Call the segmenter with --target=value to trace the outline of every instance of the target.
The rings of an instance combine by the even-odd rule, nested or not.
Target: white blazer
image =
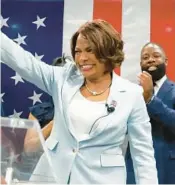
[[[117,183],[122,184],[126,184],[126,172],[124,156],[122,154],[122,147],[127,132],[129,140],[131,152],[133,160],[136,182],[146,184],[158,184],[157,176],[151,132],[151,126],[142,94],[142,90],[139,86],[124,79],[113,73],[112,85],[110,89],[110,93],[107,102],[110,105],[112,101],[116,102],[115,111],[101,118],[96,122],[94,127],[88,138],[78,141],[72,124],[70,120],[68,111],[69,105],[74,95],[80,88],[84,81],[83,77],[79,72],[74,63],[70,63],[63,67],[54,67],[36,60],[30,53],[25,51],[2,33],[1,39],[2,43],[1,48],[1,58],[3,62],[16,71],[25,79],[34,84],[52,96],[55,107],[54,125],[50,136],[45,143],[50,156],[53,169],[58,183],[66,184],[69,178],[70,184],[88,183],[109,184]],[[49,171],[48,166],[45,162],[45,155],[43,155],[34,172],[49,176]]]

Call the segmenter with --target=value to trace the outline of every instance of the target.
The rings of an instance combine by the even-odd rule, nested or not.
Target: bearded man
[[[159,184],[175,184],[175,83],[169,80],[166,74],[166,68],[168,64],[168,59],[163,48],[159,45],[155,43],[150,42],[145,44],[141,51],[141,67],[142,73],[138,76],[140,84],[143,88],[143,94],[147,108],[148,113],[150,117],[150,121],[152,126],[152,130],[153,144],[155,151],[155,156],[158,173]],[[128,176],[127,180],[129,184],[135,183],[131,158],[128,150],[126,155]]]

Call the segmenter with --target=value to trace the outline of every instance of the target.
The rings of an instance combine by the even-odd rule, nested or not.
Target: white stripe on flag
[[[121,68],[121,76],[130,80],[137,83],[137,76],[140,71],[140,53],[141,49],[145,43],[150,41],[150,0],[138,1],[140,0],[133,0],[129,1],[127,0],[123,0],[122,3],[122,37],[125,43],[124,49],[125,53],[125,60]]]
[[[79,28],[81,24],[87,22],[85,21],[92,20],[93,18],[93,0],[64,0],[64,15],[63,20],[63,49],[62,51],[69,55],[71,54],[70,49],[70,39],[75,31]]]

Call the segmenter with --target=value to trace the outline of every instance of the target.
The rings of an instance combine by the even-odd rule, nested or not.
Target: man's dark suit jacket
[[[167,79],[163,84],[158,93],[154,98],[148,105],[147,103],[147,109],[150,117],[150,121],[152,126],[153,146],[154,144],[156,162],[158,173],[159,184],[175,184],[175,83]],[[127,183],[130,184],[134,184],[135,182],[131,156],[128,148],[126,155],[127,177]]]

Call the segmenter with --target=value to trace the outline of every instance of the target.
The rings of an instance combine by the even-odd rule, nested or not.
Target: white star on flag
[[[7,18],[3,18],[1,15],[0,17],[0,27],[2,28],[4,26],[9,27],[7,23],[8,19],[9,21],[9,17]]]
[[[11,77],[11,79],[14,79],[15,81],[15,85],[17,85],[19,81],[20,82],[24,83],[24,82],[20,75],[16,72],[16,75]]]
[[[33,105],[37,102],[38,102],[42,103],[40,99],[40,98],[43,93],[39,94],[37,94],[34,90],[33,96],[27,98],[33,100]]]
[[[12,39],[20,45],[22,44],[27,45],[25,41],[23,40],[28,36],[21,36],[18,32],[18,38],[14,39]]]
[[[45,55],[41,55],[39,56],[35,51],[35,57],[36,59],[41,61],[41,60],[44,56]]]
[[[31,23],[38,25],[37,26],[37,31],[41,26],[46,27],[46,25],[44,23],[45,20],[46,18],[47,17],[41,18],[37,15],[37,20]]]
[[[24,111],[20,112],[16,112],[15,108],[13,112],[15,112],[13,114],[8,117],[13,118],[20,118],[20,117],[23,112]]]
[[[5,94],[6,93],[1,93],[0,96],[1,102],[4,102],[3,99],[2,99]]]

